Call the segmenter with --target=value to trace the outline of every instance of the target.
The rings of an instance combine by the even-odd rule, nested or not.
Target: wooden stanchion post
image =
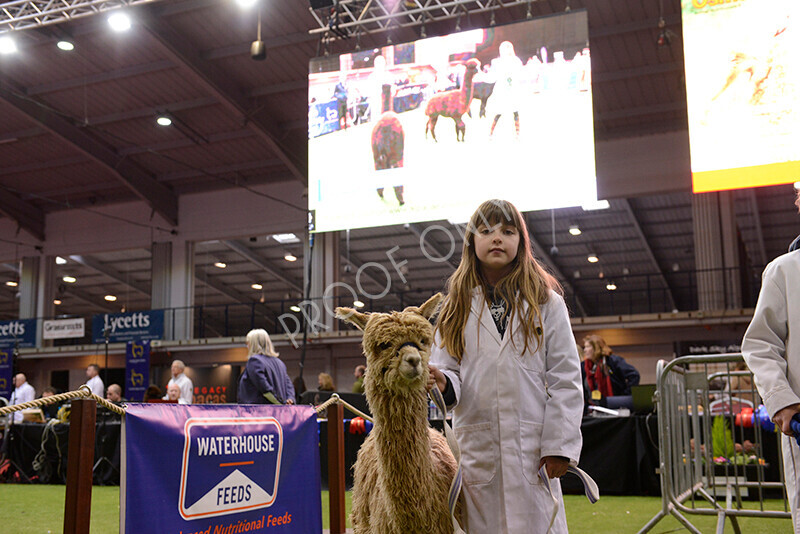
[[[87,399],[76,399],[71,402],[69,441],[64,522],[63,534],[89,534],[90,528],[91,500],[95,439],[96,404],[95,400]]]
[[[328,466],[329,470],[328,477],[330,513],[330,534],[344,534],[346,530],[345,493],[344,437],[343,416],[343,406],[337,403],[327,407],[328,455]]]

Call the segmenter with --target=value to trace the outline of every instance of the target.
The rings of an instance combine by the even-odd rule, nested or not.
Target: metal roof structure
[[[106,9],[136,2],[64,2],[57,12],[46,14],[50,2],[2,2],[0,36],[13,35],[19,52],[0,58],[0,213],[38,240],[47,240],[46,216],[55,212],[70,214],[111,207],[135,200],[144,201],[153,213],[174,224],[182,200],[194,194],[237,190],[261,194],[277,184],[292,183],[297,192],[292,230],[302,237],[305,223],[303,191],[307,164],[308,61],[314,56],[418,39],[423,26],[427,36],[525,19],[585,7],[589,17],[596,141],[615,141],[675,132],[686,135],[687,126],[679,0],[505,0],[435,1],[440,14],[421,16],[429,1],[340,0],[339,28],[351,34],[346,40],[331,32],[330,10],[312,10],[304,0],[266,0],[261,4],[261,34],[267,48],[267,61],[252,61],[249,51],[257,30],[257,10],[241,10],[232,0],[167,0],[127,6],[134,25],[126,34],[113,34],[106,25]],[[664,194],[610,198],[610,209],[595,211],[573,208],[527,214],[536,254],[565,285],[574,314],[585,315],[691,309],[695,300],[692,194],[664,184]],[[195,304],[207,306],[237,305],[273,316],[302,297],[302,244],[283,245],[262,233],[198,241],[195,248]],[[150,308],[152,252],[146,248],[117,250],[111,243],[103,253],[66,256],[67,263],[56,267],[56,276],[75,276],[77,283],[60,282],[58,314],[81,314]],[[447,237],[431,231],[422,245],[420,237],[433,222],[340,232],[341,280],[354,285],[357,268],[369,262],[386,262],[386,243],[399,246],[408,271],[392,274],[394,285],[409,296],[389,295],[375,306],[407,305],[440,288],[458,260],[431,262],[430,255],[448,255]],[[733,192],[738,231],[749,276],[757,278],[764,263],[783,252],[798,229],[791,185]],[[0,319],[15,318],[18,312],[18,288],[0,284]],[[17,280],[19,258],[32,252],[23,246],[12,256],[0,258],[0,282]],[[670,34],[669,46],[656,45],[661,18]],[[377,292],[381,277],[373,273],[365,277],[365,289]],[[158,127],[154,121],[159,114],[171,117],[172,127]],[[71,40],[75,50],[66,53],[55,46],[60,40]],[[396,18],[385,18],[390,4],[399,12]],[[582,235],[569,235],[571,225],[580,225]],[[283,258],[288,251],[301,259],[292,263]],[[586,262],[590,251],[600,256],[597,263]],[[102,300],[107,293],[118,296],[114,304]],[[3,241],[15,243],[19,236],[2,235]],[[618,289],[612,293],[605,288],[612,280]]]

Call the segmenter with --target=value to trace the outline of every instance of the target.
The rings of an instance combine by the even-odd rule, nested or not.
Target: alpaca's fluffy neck
[[[385,481],[385,488],[398,508],[394,512],[403,515],[408,513],[419,514],[419,507],[427,507],[429,503],[421,502],[421,496],[425,494],[425,489],[433,485],[433,468],[430,453],[430,440],[428,432],[427,407],[427,398],[422,391],[400,396],[383,395],[376,404],[371,398],[370,407],[373,412],[375,423],[373,431],[379,464]]]
[[[472,81],[475,73],[475,71],[471,69],[467,69],[465,75],[463,83],[462,88],[461,88],[464,101],[468,107],[473,97],[473,85]]]

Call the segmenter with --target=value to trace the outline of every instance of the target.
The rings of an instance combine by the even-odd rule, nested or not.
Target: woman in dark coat
[[[295,404],[295,391],[287,372],[285,364],[280,360],[266,331],[262,329],[254,329],[248,333],[246,339],[248,351],[248,359],[245,370],[239,380],[237,399],[239,404]]]
[[[639,384],[640,376],[639,372],[621,357],[613,354],[611,349],[602,337],[597,335],[589,335],[584,338],[584,362],[582,368],[582,374],[588,386],[593,401],[610,396],[631,395],[631,386]]]

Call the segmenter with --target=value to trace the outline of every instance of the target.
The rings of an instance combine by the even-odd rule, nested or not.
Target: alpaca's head
[[[408,307],[401,312],[381,313],[362,313],[350,308],[339,308],[335,309],[337,317],[356,326],[363,331],[363,343],[364,353],[367,359],[367,370],[364,380],[365,391],[369,400],[377,393],[401,394],[424,390],[428,377],[428,364],[433,338],[433,328],[430,321],[443,297],[441,294],[437,294],[419,307]]]

